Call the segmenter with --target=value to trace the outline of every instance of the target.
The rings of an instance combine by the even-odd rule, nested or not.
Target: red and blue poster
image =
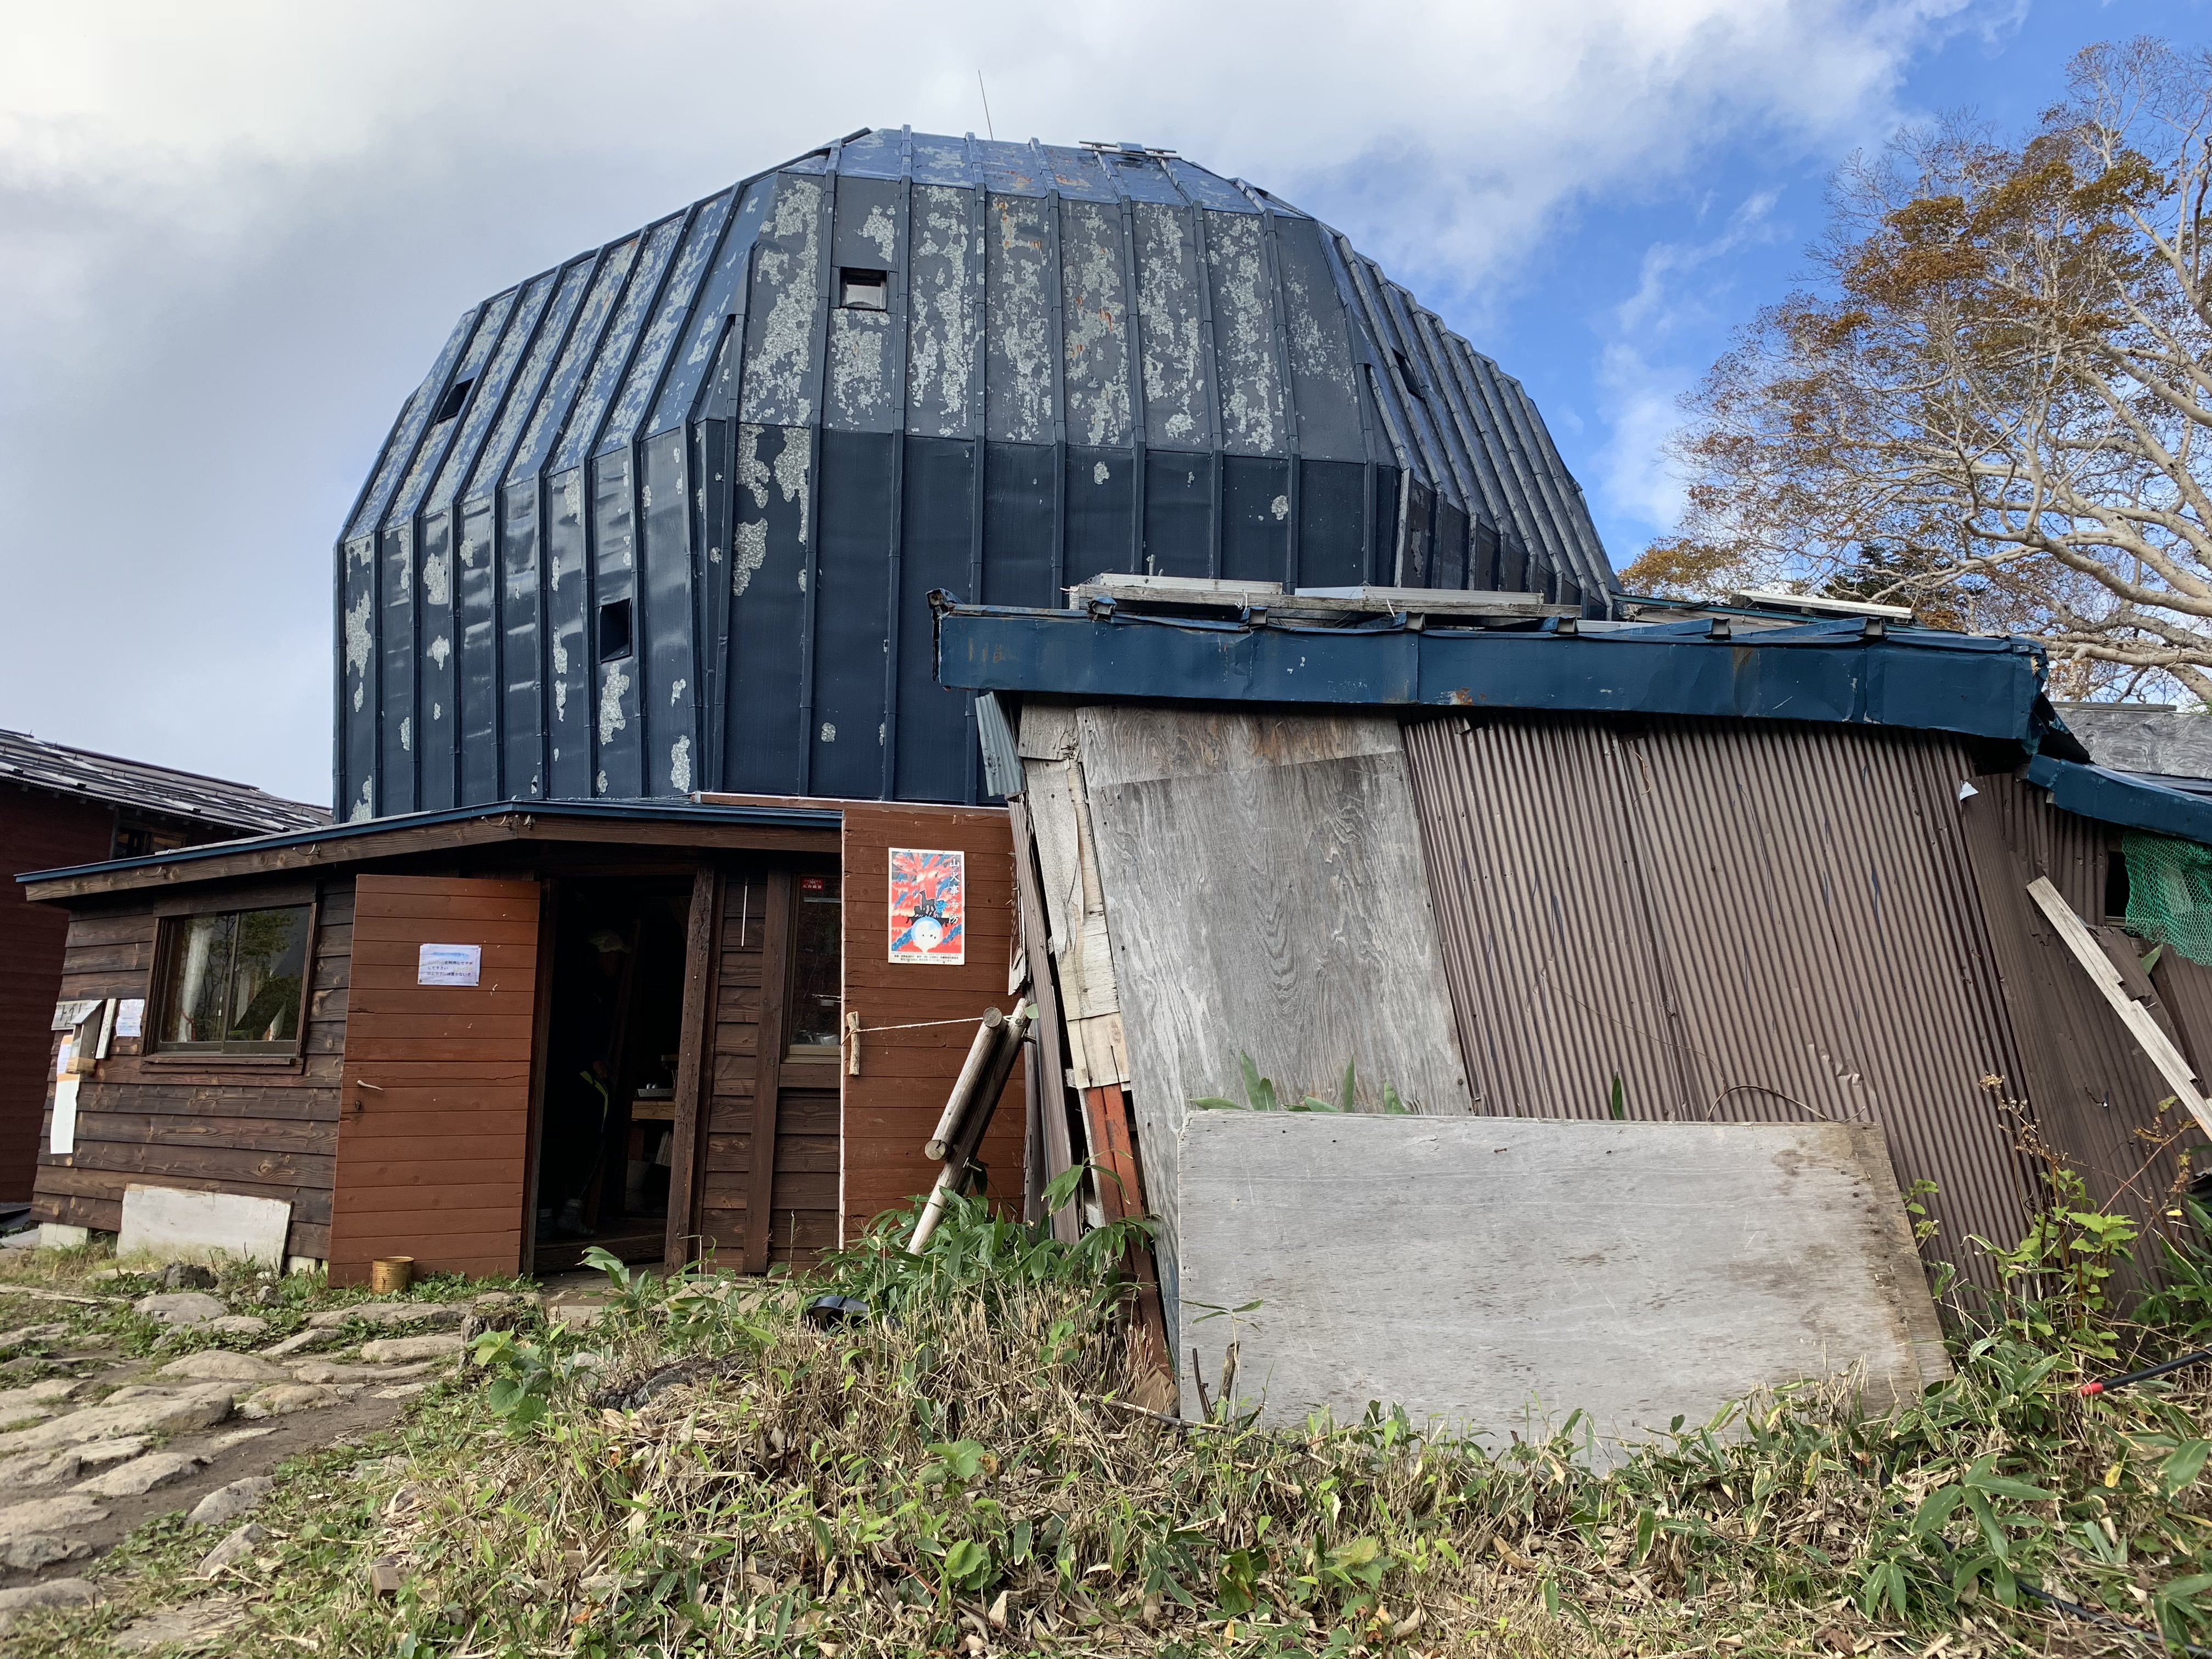
[[[964,963],[966,894],[963,852],[890,848],[890,961],[894,963],[934,963],[955,965]]]

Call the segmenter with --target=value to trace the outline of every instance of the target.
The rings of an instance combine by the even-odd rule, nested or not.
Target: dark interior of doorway
[[[552,990],[539,1136],[533,1270],[539,1274],[574,1268],[594,1243],[627,1261],[658,1261],[663,1257],[679,1048],[685,935],[691,884],[688,878],[568,879],[561,883],[556,911]]]

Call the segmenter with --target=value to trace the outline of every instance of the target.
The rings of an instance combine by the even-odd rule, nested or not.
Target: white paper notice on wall
[[[481,946],[473,945],[422,944],[418,948],[417,985],[456,986],[475,987],[480,983]]]
[[[55,1086],[50,1138],[50,1154],[58,1156],[73,1155],[76,1120],[79,1079],[64,1076],[58,1080]]]
[[[143,1036],[145,999],[126,999],[120,1001],[113,1035],[121,1039],[137,1039]]]

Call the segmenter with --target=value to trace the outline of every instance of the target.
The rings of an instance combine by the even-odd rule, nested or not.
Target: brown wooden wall
[[[57,1036],[41,1031],[38,1043],[47,1079],[42,1107],[33,1214],[38,1219],[117,1231],[125,1188],[134,1182],[279,1199],[294,1206],[289,1254],[326,1258],[353,927],[353,879],[349,875],[311,882],[233,884],[194,889],[190,897],[138,895],[106,903],[84,902],[70,921],[58,999],[149,997],[160,912],[319,901],[307,1022],[301,1058],[275,1061],[143,1056],[142,1041],[116,1039],[107,1060],[80,1086],[76,1152],[58,1158],[47,1152]]]
[[[113,816],[111,809],[15,788],[0,792],[0,1201],[17,1201],[31,1197],[45,1098],[41,1064],[51,1057],[48,1029],[57,1000],[70,916],[62,908],[27,902],[13,877],[22,872],[75,866],[106,858],[112,844]]]
[[[928,1190],[941,1169],[922,1153],[973,1036],[973,1022],[988,1007],[1013,1008],[1006,981],[1016,925],[1011,836],[1006,810],[847,802],[843,830],[844,1009],[860,1013],[863,1027],[860,1076],[843,1079],[844,1165],[842,1196],[844,1237],[855,1239],[877,1214]],[[968,893],[966,962],[958,967],[891,963],[889,960],[889,849],[894,846],[965,851]],[[988,1166],[989,1194],[1018,1215],[1022,1199],[1026,1103],[1022,1068],[1018,1066],[978,1155]],[[961,1024],[870,1033],[868,1028],[951,1019]]]
[[[747,1267],[748,1228],[755,1195],[754,1136],[763,1054],[779,1055],[784,1043],[781,994],[763,995],[771,961],[779,977],[787,972],[788,908],[772,890],[791,878],[748,861],[726,868],[714,981],[709,991],[713,1017],[697,1231],[718,1265],[739,1271]],[[775,1153],[770,1180],[765,1262],[805,1266],[837,1244],[838,1091],[835,1064],[782,1060],[777,1062]],[[782,929],[781,942],[771,949],[771,925]]]

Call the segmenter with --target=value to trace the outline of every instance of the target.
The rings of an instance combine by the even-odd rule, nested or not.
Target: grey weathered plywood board
[[[1191,1098],[1217,1094],[1241,1099],[1240,1051],[1285,1091],[1332,1093],[1348,1061],[1355,1064],[1363,1105],[1373,1106],[1388,1082],[1416,1114],[1463,1115],[1472,1109],[1451,1017],[1396,720],[1092,705],[1076,711],[1077,745],[1104,902],[1150,1208],[1161,1224],[1157,1241],[1171,1328],[1176,1290],[1176,1137]]]
[[[1181,1340],[1185,1411],[1196,1408],[1188,1376],[1195,1350],[1211,1389],[1233,1335],[1241,1344],[1236,1394],[1268,1425],[1297,1425],[1320,1407],[1352,1421],[1373,1401],[1494,1443],[1557,1427],[1577,1408],[1589,1415],[1601,1458],[1681,1417],[1692,1426],[1756,1389],[1859,1370],[1867,1402],[1881,1409],[1947,1373],[1942,1340],[1879,1128],[1866,1124],[1685,1124],[1484,1118],[1452,1121],[1215,1110],[1193,1112],[1182,1138],[1180,1168]],[[1261,1304],[1232,1321],[1209,1311]]]
[[[133,1183],[127,1188],[122,1202],[117,1255],[154,1254],[173,1260],[205,1261],[217,1255],[283,1265],[292,1206],[286,1201],[227,1193],[181,1189]]]

